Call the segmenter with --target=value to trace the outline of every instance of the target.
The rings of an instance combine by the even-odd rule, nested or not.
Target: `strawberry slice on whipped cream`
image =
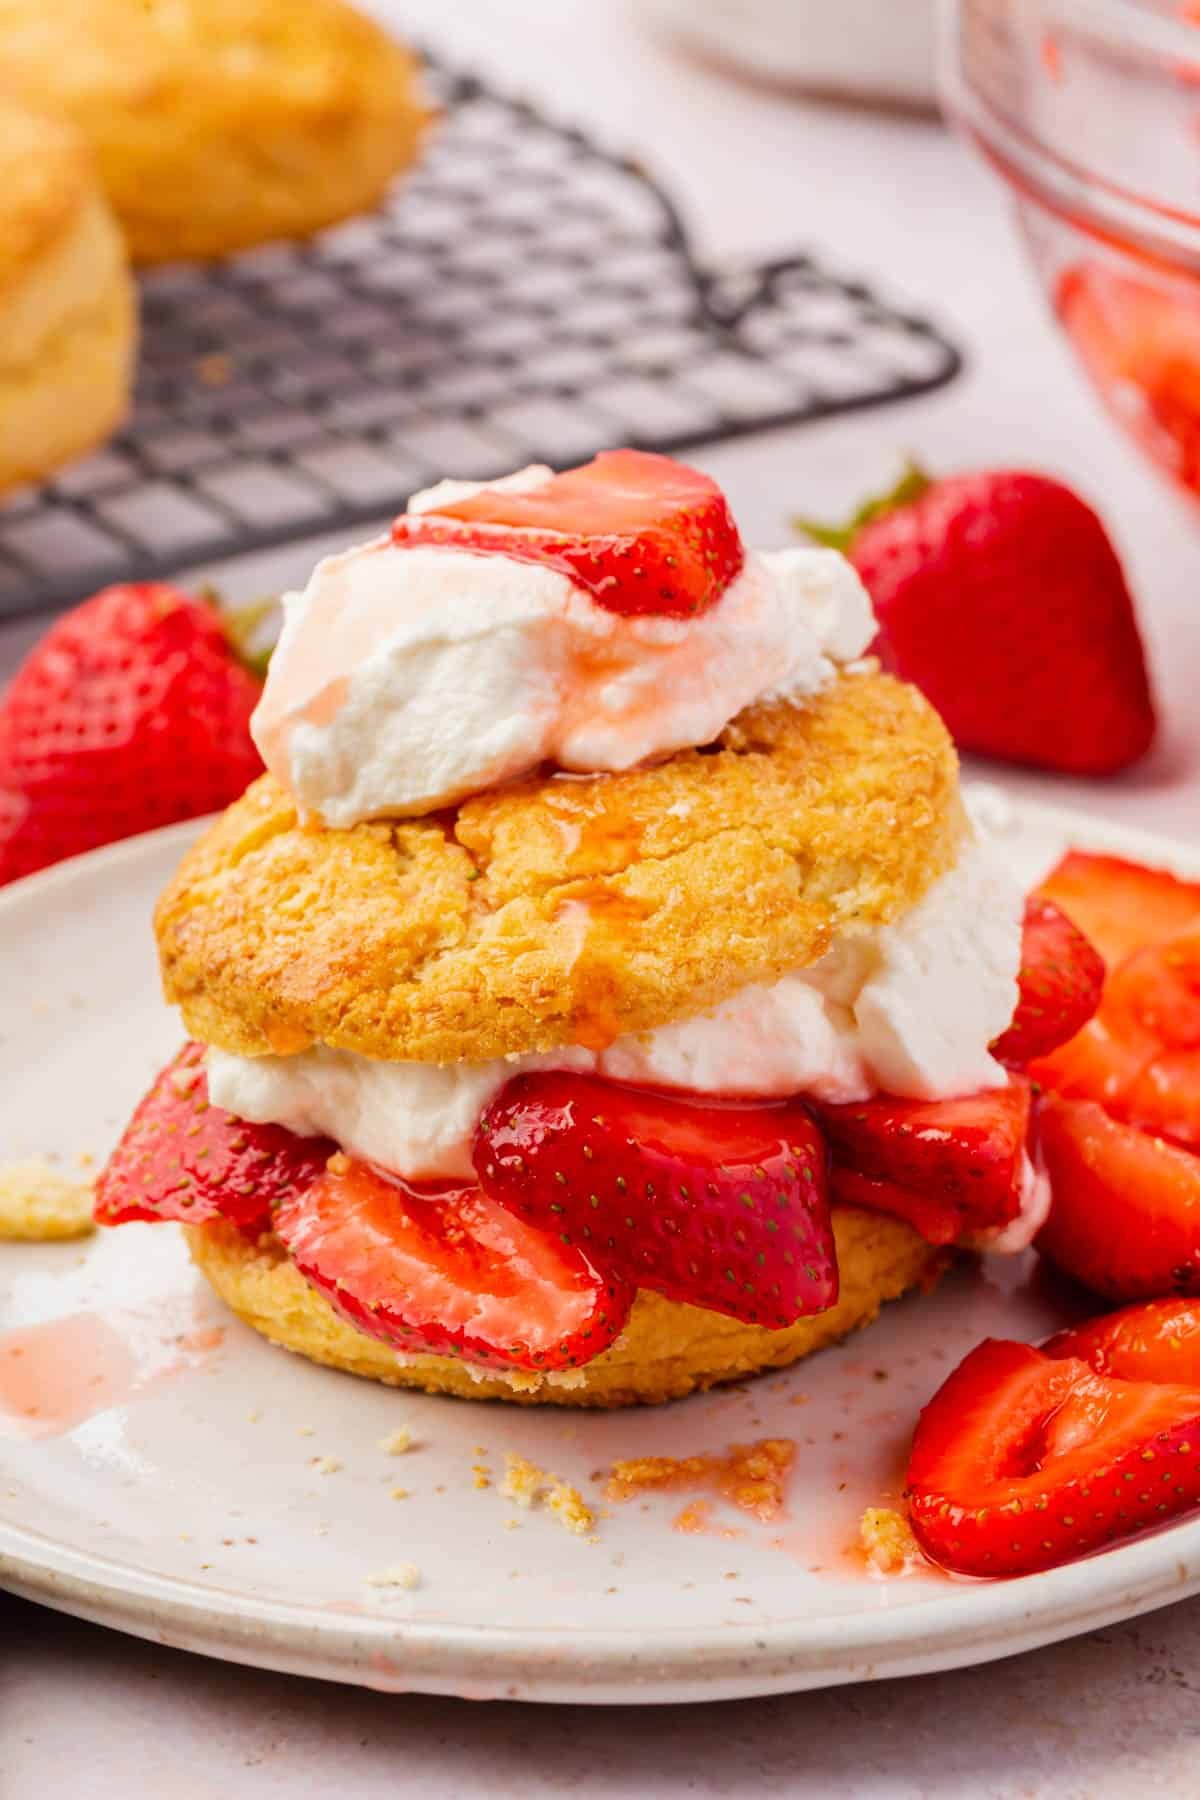
[[[578,772],[613,772],[709,742],[745,707],[767,697],[812,695],[866,651],[876,630],[867,594],[847,561],[832,551],[798,548],[766,555],[745,551],[722,494],[707,477],[663,457],[621,450],[559,476],[537,465],[490,484],[448,482],[415,497],[388,536],[321,561],[303,592],[284,596],[284,627],[252,729],[265,763],[308,817],[339,829],[373,818],[419,815],[547,765]]]

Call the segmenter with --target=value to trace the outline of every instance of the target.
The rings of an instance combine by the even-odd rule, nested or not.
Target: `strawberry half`
[[[832,1154],[831,1191],[834,1201],[899,1214],[933,1243],[946,1243],[1007,1224],[1018,1216],[1022,1201],[1032,1093],[1028,1080],[1014,1074],[1007,1087],[949,1100],[929,1102],[881,1095],[864,1102],[842,1105],[813,1103]]]
[[[1104,984],[1105,964],[1086,937],[1055,904],[1035,895],[1026,902],[1017,1009],[1009,1027],[991,1046],[992,1053],[1006,1064],[1022,1066],[1032,1058],[1051,1051],[1078,1032],[1096,1010]]]
[[[781,1329],[835,1304],[839,1288],[826,1188],[824,1141],[806,1110],[798,1104],[733,1105],[691,1102],[562,1071],[518,1076],[501,1091],[480,1122],[474,1149],[475,1168],[486,1191],[536,1226],[557,1230],[566,1244],[585,1246],[635,1285],[770,1329]]]
[[[1099,1373],[1123,1380],[1139,1380],[1200,1386],[1200,1302],[1183,1298],[1134,1305],[1057,1334],[1040,1347],[1046,1357],[1080,1359]]]
[[[269,1228],[272,1209],[284,1196],[316,1179],[336,1147],[329,1140],[301,1138],[277,1126],[250,1124],[209,1103],[203,1045],[190,1041],[161,1073],[139,1105],[97,1183],[94,1214],[98,1224],[113,1225],[133,1220],[176,1220],[195,1225],[222,1217],[248,1232]]]
[[[1168,872],[1113,857],[1071,850],[1039,888],[1041,896],[1056,903],[1090,940],[1111,969],[1137,948],[1174,938],[1200,927],[1200,884],[1183,881]]]
[[[716,484],[700,472],[660,455],[625,449],[602,453],[586,465],[557,474],[535,489],[516,492],[490,487],[430,512],[400,515],[392,527],[393,542],[404,547],[438,545],[492,553],[556,568],[608,610],[627,615],[693,616],[709,608],[741,572],[745,552],[725,498]]]
[[[551,1231],[528,1225],[475,1185],[414,1186],[339,1154],[320,1177],[285,1197],[275,1214],[275,1230],[303,1275],[357,1328],[406,1350],[459,1354],[472,1362],[532,1370],[568,1369],[591,1360],[613,1341],[626,1322],[633,1295],[626,1283],[601,1274],[589,1256]]]
[[[911,469],[895,493],[860,510],[848,529],[830,531],[803,524],[810,535],[847,552],[871,596],[881,631],[875,647],[885,666],[923,689],[962,748],[992,757],[1082,775],[1110,775],[1145,754],[1155,736],[1155,713],[1133,601],[1119,560],[1099,517],[1070,488],[1037,473],[990,470],[932,481]]]
[[[908,1466],[907,1491],[911,1525],[925,1553],[948,1570],[975,1576],[1028,1574],[1058,1565],[1200,1506],[1200,1387],[1121,1381],[1098,1374],[1082,1361],[1052,1359],[1028,1345],[988,1339],[967,1356],[921,1413]]]
[[[1040,1147],[1054,1196],[1050,1216],[1035,1242],[1040,1253],[1095,1292],[1118,1301],[1160,1297],[1175,1294],[1200,1294],[1200,1158],[1110,1118],[1098,1104],[1047,1095],[1040,1108]]]
[[[107,588],[60,619],[30,653],[0,702],[0,884],[73,855],[146,830],[222,808],[238,797],[263,768],[248,729],[262,686],[236,659],[214,608],[164,583],[140,583]]]

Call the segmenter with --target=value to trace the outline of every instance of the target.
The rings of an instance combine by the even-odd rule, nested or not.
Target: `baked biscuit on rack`
[[[216,258],[266,241],[304,237],[375,204],[394,177],[414,160],[429,118],[413,56],[378,25],[338,0],[60,0],[0,0],[0,71],[24,96],[73,119],[89,141],[136,263]]]

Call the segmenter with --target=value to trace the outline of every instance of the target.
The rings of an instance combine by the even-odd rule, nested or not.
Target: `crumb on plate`
[[[923,1558],[906,1516],[891,1508],[872,1507],[865,1510],[860,1521],[859,1531],[860,1545],[866,1559],[879,1573],[892,1574],[907,1571]]]
[[[524,1508],[531,1508],[539,1499],[566,1529],[577,1535],[591,1533],[595,1523],[595,1516],[577,1489],[528,1460],[512,1452],[506,1454],[506,1473],[500,1487],[500,1493]]]
[[[0,1167],[0,1239],[31,1241],[52,1241],[79,1238],[95,1230],[92,1214],[93,1192],[91,1184],[70,1180],[53,1169],[45,1158],[35,1157]]]
[[[388,1455],[400,1455],[409,1451],[414,1445],[413,1435],[409,1427],[400,1427],[377,1441],[377,1448]]]
[[[418,1566],[410,1562],[394,1564],[369,1574],[365,1578],[366,1584],[373,1587],[386,1588],[394,1587],[406,1590],[416,1589],[421,1583],[421,1572]]]

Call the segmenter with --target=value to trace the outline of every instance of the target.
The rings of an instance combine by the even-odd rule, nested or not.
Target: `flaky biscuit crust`
[[[0,98],[0,489],[43,477],[110,434],[128,408],[136,334],[136,302],[125,249],[85,142],[68,123],[39,115],[6,96]],[[6,75],[0,38],[0,80]]]
[[[216,257],[271,239],[302,237],[374,204],[394,175],[413,160],[428,118],[412,57],[379,27],[342,0],[33,0],[0,0],[0,80],[32,101],[73,119],[93,146],[106,188],[137,262]]]
[[[698,1012],[752,983],[816,961],[840,932],[877,926],[907,911],[955,861],[964,827],[953,746],[939,718],[915,689],[875,672],[843,678],[802,707],[763,705],[744,712],[707,751],[686,751],[655,767],[585,778],[536,777],[426,818],[327,830],[302,827],[290,800],[270,776],[260,779],[195,845],[157,906],[156,924],[165,990],[194,1036],[237,1054],[291,1053],[319,1043],[390,1060],[473,1061],[579,1043],[594,1046]]]
[[[834,1208],[833,1217],[840,1274],[840,1296],[836,1307],[780,1331],[771,1331],[640,1291],[626,1329],[616,1343],[588,1364],[563,1376],[473,1374],[467,1365],[451,1356],[404,1356],[349,1324],[304,1280],[273,1236],[254,1241],[224,1223],[184,1228],[193,1259],[231,1311],[270,1340],[309,1359],[390,1385],[474,1399],[598,1408],[659,1403],[799,1360],[873,1321],[884,1303],[913,1287],[934,1285],[947,1262],[947,1253],[933,1248],[899,1220],[851,1208]]]

